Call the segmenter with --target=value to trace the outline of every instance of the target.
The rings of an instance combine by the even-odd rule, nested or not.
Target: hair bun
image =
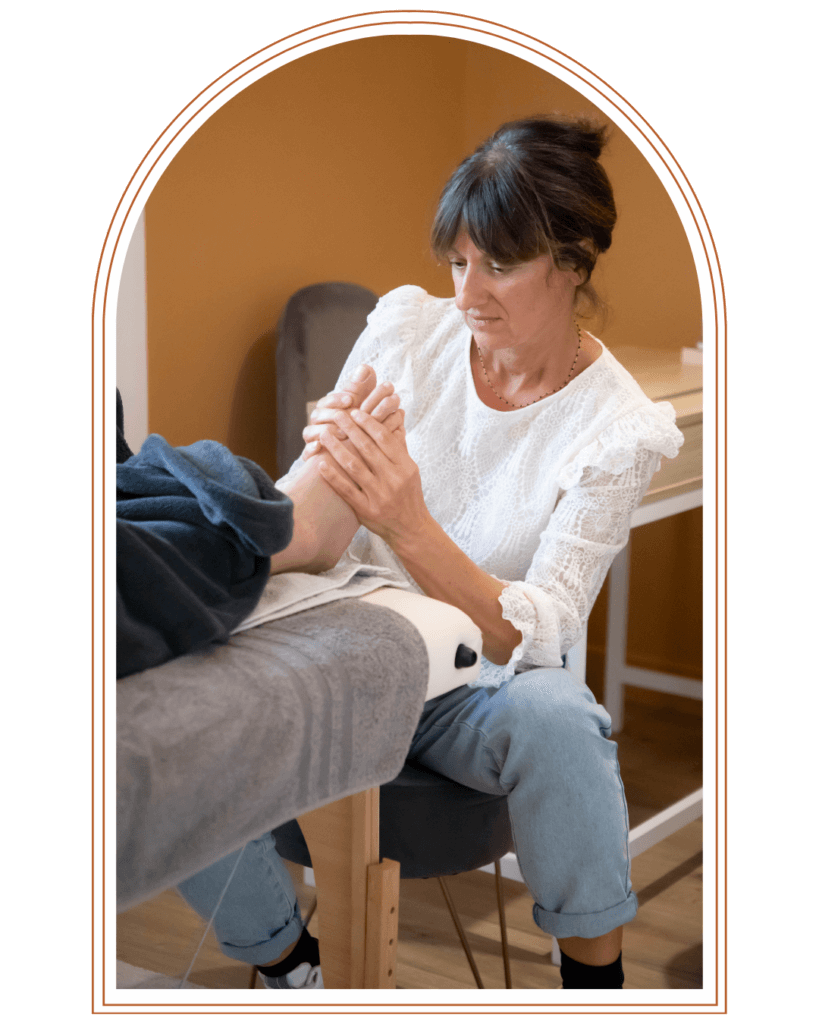
[[[444,258],[460,232],[466,230],[476,247],[501,262],[525,261],[547,253],[559,268],[581,272],[581,292],[594,301],[589,280],[598,255],[610,248],[616,212],[611,184],[599,158],[607,140],[607,128],[589,116],[556,115],[551,117],[535,116],[504,124],[458,166],[444,188],[432,227],[432,252]]]

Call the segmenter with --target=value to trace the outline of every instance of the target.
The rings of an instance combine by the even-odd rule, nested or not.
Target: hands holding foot
[[[304,430],[302,435],[306,446],[302,454],[305,461],[323,450],[320,436],[327,428],[339,441],[347,441],[347,434],[337,422],[340,413],[348,413],[355,408],[369,414],[391,432],[404,436],[404,410],[400,408],[400,400],[390,382],[377,383],[375,371],[369,365],[362,365],[341,389],[330,393],[318,401],[310,417],[310,424]]]

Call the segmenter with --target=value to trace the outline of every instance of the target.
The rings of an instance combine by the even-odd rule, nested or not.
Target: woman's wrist
[[[386,530],[382,534],[382,538],[405,566],[416,563],[424,559],[434,548],[435,543],[443,538],[447,539],[445,532],[433,518],[425,505],[413,523]]]
[[[408,573],[427,595],[458,607],[471,617],[482,633],[484,657],[496,664],[506,664],[523,637],[512,623],[504,619],[499,597],[505,585],[478,567],[452,540],[438,523],[430,516],[419,523],[418,528],[388,542]]]

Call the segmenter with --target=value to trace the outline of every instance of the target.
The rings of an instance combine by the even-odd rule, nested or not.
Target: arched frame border
[[[711,229],[691,183],[663,140],[621,94],[580,62],[538,38],[486,19],[437,10],[383,10],[331,19],[277,40],[238,62],[195,95],[159,135],[133,173],[120,198],[105,235],[95,276],[92,304],[92,378],[95,397],[92,416],[92,460],[95,484],[92,517],[93,672],[92,677],[92,791],[94,900],[93,921],[96,929],[98,897],[102,907],[102,971],[92,979],[94,1005],[201,1007],[226,1004],[183,1003],[115,1004],[105,1000],[105,915],[107,885],[103,850],[107,817],[112,823],[111,794],[106,792],[106,734],[115,735],[114,700],[106,701],[106,679],[115,683],[112,643],[106,648],[106,604],[113,605],[114,582],[113,531],[106,531],[105,508],[113,508],[113,473],[106,476],[107,446],[113,403],[105,401],[114,391],[113,360],[106,357],[111,339],[115,337],[116,294],[129,239],[155,182],[190,137],[215,111],[256,80],[305,54],[353,39],[388,34],[426,34],[455,37],[498,48],[538,66],[572,86],[616,122],[650,162],[679,213],[696,263],[702,303],[705,350],[710,356],[704,367],[704,387],[713,402],[705,411],[712,416],[711,449],[704,452],[705,509],[713,524],[711,551],[715,573],[711,600],[716,628],[711,643],[704,643],[704,655],[713,667],[714,697],[712,722],[716,756],[711,813],[716,873],[714,898],[717,909],[714,952],[718,962],[725,939],[725,798],[718,782],[725,783],[726,716],[724,707],[727,671],[725,650],[726,550],[725,534],[726,350],[727,314],[723,276]],[[724,955],[714,972],[714,1001],[694,1003],[616,1003],[616,1007],[716,1007],[724,1002]],[[483,1007],[540,1007],[554,1003],[479,1003]],[[401,1003],[402,1007],[472,1006],[476,1003]],[[96,445],[96,415],[100,415],[102,445]],[[322,1007],[352,1007],[363,1003],[322,1003]],[[368,1007],[397,1005],[367,1001]]]

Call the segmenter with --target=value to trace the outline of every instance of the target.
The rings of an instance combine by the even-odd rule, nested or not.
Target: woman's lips
[[[483,318],[468,314],[468,318],[474,328],[482,328],[494,322],[498,322],[499,318],[495,317],[487,317]]]

